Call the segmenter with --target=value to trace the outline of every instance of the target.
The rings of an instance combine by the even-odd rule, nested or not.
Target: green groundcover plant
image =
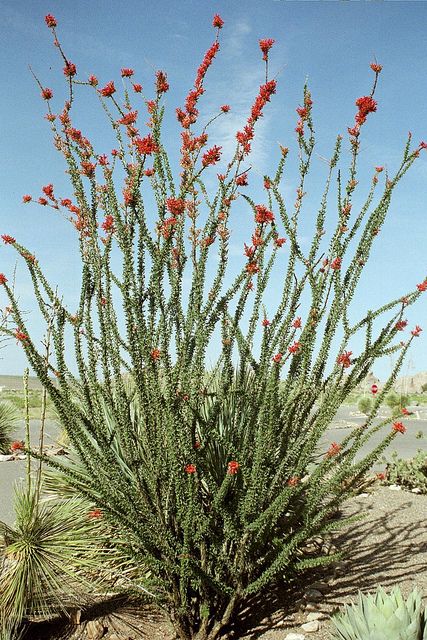
[[[361,133],[368,118],[378,108],[374,97],[381,66],[372,62],[373,86],[370,94],[357,99],[355,121],[348,131],[350,147],[348,167],[342,166],[342,136],[338,136],[332,149],[324,192],[315,218],[312,242],[305,252],[298,239],[307,179],[315,147],[312,95],[306,86],[296,125],[299,171],[296,202],[289,206],[280,190],[289,149],[279,147],[276,172],[264,178],[262,203],[247,196],[248,160],[257,125],[276,90],[276,80],[269,77],[270,38],[259,41],[266,75],[222,174],[214,173],[222,158],[222,147],[209,141],[211,121],[228,116],[229,104],[222,105],[207,124],[199,126],[199,101],[205,91],[205,76],[218,52],[222,17],[214,16],[215,40],[204,56],[183,107],[176,110],[181,139],[180,172],[175,180],[162,135],[163,97],[170,87],[165,72],[157,71],[153,98],[145,97],[132,69],[122,69],[123,90],[112,81],[101,87],[95,75],[83,80],[59,43],[55,18],[45,17],[63,61],[68,94],[60,113],[55,112],[53,91],[38,81],[57,148],[66,161],[73,197],[60,197],[50,183],[38,199],[26,194],[23,199],[63,213],[76,230],[82,264],[79,307],[71,310],[48,280],[32,251],[7,234],[1,238],[23,258],[31,276],[38,305],[52,337],[52,355],[39,352],[6,274],[0,274],[10,311],[3,323],[3,332],[18,341],[49,395],[74,453],[68,464],[46,459],[120,534],[129,560],[144,567],[149,593],[168,611],[180,639],[213,640],[221,635],[244,601],[280,580],[290,581],[303,569],[330,563],[335,555],[306,556],[306,542],[338,526],[332,515],[392,439],[406,430],[401,420],[374,421],[378,408],[390,390],[410,344],[422,331],[417,325],[402,343],[405,310],[427,289],[427,278],[407,293],[351,322],[349,310],[356,288],[390,204],[394,189],[427,144],[413,146],[410,135],[394,175],[377,166],[361,207],[356,213],[352,196],[364,194],[357,180]],[[341,443],[320,443],[339,406],[367,375],[377,357],[398,353],[392,375],[374,398],[364,426],[353,429]],[[118,141],[112,153],[98,152],[73,120],[73,107],[79,90],[90,90],[96,95]],[[230,236],[235,202],[246,208],[249,228],[241,265],[234,273],[230,256]],[[269,281],[277,262],[283,277],[276,285],[276,308],[268,314],[264,306]],[[355,456],[377,431],[385,432],[382,441],[367,456]],[[334,200],[334,229],[328,237],[325,230],[332,192]],[[359,354],[350,351],[354,336],[362,332],[366,338]],[[216,345],[218,358],[208,366],[208,355]]]

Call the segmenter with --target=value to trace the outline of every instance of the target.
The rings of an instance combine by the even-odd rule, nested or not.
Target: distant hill
[[[16,376],[0,375],[0,390],[23,390],[23,376]],[[30,376],[28,383],[29,389],[36,390],[41,390],[42,386],[40,382],[36,376]]]

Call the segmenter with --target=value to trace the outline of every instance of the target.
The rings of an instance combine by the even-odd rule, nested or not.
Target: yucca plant
[[[425,613],[420,592],[415,587],[405,602],[399,587],[395,586],[389,595],[382,587],[378,588],[375,594],[366,594],[359,593],[358,603],[345,606],[344,611],[333,617],[332,621],[335,628],[333,635],[334,640],[427,640],[427,625]]]
[[[0,401],[0,453],[5,453],[9,452],[9,447],[12,439],[13,433],[17,426],[19,419],[19,415],[17,410],[11,403],[4,401]]]
[[[73,606],[85,607],[101,589],[102,568],[108,563],[108,552],[102,545],[106,543],[100,514],[89,511],[85,501],[77,497],[66,500],[39,501],[37,488],[20,487],[15,490],[15,509],[16,525],[10,526],[0,522],[0,620],[17,626],[26,618],[45,620],[66,612]]]
[[[99,508],[121,539],[134,568],[144,567],[154,599],[168,610],[180,639],[216,640],[247,598],[271,586],[276,580],[293,580],[298,570],[329,563],[335,556],[305,556],[306,542],[344,523],[330,518],[392,439],[406,429],[401,422],[373,421],[394,381],[409,347],[422,330],[417,326],[404,344],[400,339],[404,312],[427,288],[427,279],[405,294],[351,322],[349,308],[380,226],[384,223],[395,187],[427,146],[426,142],[414,147],[409,136],[398,169],[380,182],[383,167],[377,167],[368,190],[362,193],[357,171],[362,130],[368,116],[378,108],[374,96],[381,67],[373,62],[374,81],[371,93],[358,99],[354,126],[349,129],[350,166],[342,166],[342,135],[336,138],[328,165],[324,193],[315,219],[311,246],[305,251],[299,241],[299,226],[315,144],[312,95],[305,86],[297,127],[299,174],[296,202],[290,210],[280,190],[289,148],[279,148],[275,172],[264,179],[262,203],[244,193],[249,179],[248,157],[258,121],[276,91],[276,80],[269,78],[270,39],[260,41],[266,74],[244,127],[236,133],[236,151],[215,178],[210,172],[221,160],[221,147],[207,144],[211,121],[197,131],[199,101],[205,90],[205,76],[219,49],[220,16],[213,17],[216,36],[200,66],[183,108],[176,111],[181,128],[181,172],[175,182],[162,136],[163,98],[169,87],[165,72],[157,72],[153,99],[144,101],[150,118],[146,135],[139,133],[137,101],[142,90],[131,69],[121,69],[125,89],[121,99],[113,81],[99,89],[96,76],[78,82],[76,66],[67,58],[58,39],[55,18],[49,14],[46,20],[65,63],[68,92],[61,114],[53,113],[53,91],[39,83],[58,150],[64,154],[74,198],[59,198],[52,183],[45,186],[38,203],[64,212],[76,230],[82,264],[79,306],[72,311],[48,281],[32,252],[8,235],[1,236],[25,261],[32,278],[37,304],[52,333],[53,357],[48,361],[38,350],[5,274],[0,275],[13,320],[2,331],[19,342],[52,400],[73,452],[68,463],[50,458],[45,461],[61,472],[73,489]],[[319,444],[340,404],[363,382],[378,357],[399,353],[392,374],[374,400],[363,427],[352,430],[341,443]],[[71,118],[78,84],[84,84],[99,100],[118,140],[110,157],[97,151]],[[230,257],[229,245],[235,200],[250,227],[239,267]],[[356,461],[358,450],[379,430],[385,437],[369,454]],[[267,309],[269,282],[276,274],[275,307]],[[364,345],[355,356],[350,350],[358,332],[364,334]],[[365,200],[358,213],[352,199],[356,193]],[[333,233],[326,238],[328,216],[334,216]],[[214,118],[225,117],[230,107],[224,104]],[[328,213],[331,197],[338,205],[334,214]],[[215,251],[220,260],[208,262]],[[74,348],[65,347],[71,335]],[[137,587],[148,587],[142,578]]]

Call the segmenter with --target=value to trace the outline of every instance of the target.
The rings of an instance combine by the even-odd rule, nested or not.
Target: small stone
[[[305,640],[305,636],[303,634],[295,633],[290,633],[285,636],[284,640]]]
[[[396,491],[401,491],[402,489],[402,487],[398,485],[393,484],[388,486],[389,490]]]
[[[421,494],[422,492],[422,490],[418,487],[411,489],[411,491],[412,493],[417,494]]]
[[[92,620],[87,623],[85,628],[86,636],[89,640],[100,640],[104,636],[106,629],[102,623],[98,620]]]
[[[25,460],[27,459],[27,455],[25,454],[18,454],[14,457],[18,460]]]
[[[1,454],[0,457],[0,462],[5,462],[14,460],[14,456],[13,455],[5,454]]]
[[[324,614],[320,612],[312,612],[307,615],[307,622],[313,622],[311,621],[321,620],[324,616]]]
[[[302,624],[301,627],[304,631],[310,633],[318,631],[320,627],[320,623],[316,620],[317,621],[313,621]]]
[[[316,603],[314,603],[308,602],[305,607],[305,611],[316,611],[318,610],[320,605]]]
[[[312,600],[316,601],[317,600],[322,599],[323,595],[322,592],[317,589],[311,588],[306,591],[304,595],[307,600]]]
[[[370,497],[369,496],[370,494],[366,492],[362,492],[364,493],[359,493],[358,496],[362,498]]]

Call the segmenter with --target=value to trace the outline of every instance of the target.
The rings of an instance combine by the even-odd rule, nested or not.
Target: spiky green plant
[[[64,612],[74,605],[82,607],[91,602],[99,584],[103,565],[108,561],[108,554],[101,546],[105,539],[101,519],[91,518],[86,502],[79,497],[58,501],[39,501],[36,489],[16,488],[15,499],[16,524],[12,527],[0,522],[0,619],[18,625],[26,617],[46,619]]]
[[[17,426],[19,415],[17,410],[11,403],[4,401],[0,401],[0,453],[6,453],[8,452],[13,433]]]
[[[167,608],[180,639],[216,640],[247,597],[268,588],[275,580],[292,580],[298,570],[331,562],[335,556],[305,557],[306,541],[338,526],[330,517],[402,427],[384,431],[391,420],[373,422],[419,329],[402,345],[397,336],[406,307],[416,302],[425,284],[351,322],[350,305],[380,226],[384,223],[395,187],[419,156],[423,145],[413,148],[409,136],[398,169],[382,183],[377,169],[359,210],[353,207],[353,195],[363,196],[357,170],[362,129],[368,115],[377,108],[373,97],[380,69],[376,64],[372,94],[357,101],[356,125],[350,130],[350,159],[348,169],[341,163],[342,137],[338,135],[328,165],[325,188],[314,224],[312,243],[306,251],[299,241],[299,226],[315,144],[310,91],[305,87],[298,128],[299,177],[296,202],[291,212],[280,190],[289,149],[281,147],[274,174],[265,177],[261,204],[242,192],[248,179],[247,160],[258,119],[276,91],[276,81],[268,78],[268,42],[265,46],[266,82],[261,86],[244,129],[237,133],[236,150],[217,179],[210,175],[211,167],[220,161],[221,150],[217,145],[207,148],[209,123],[197,132],[197,104],[203,92],[206,72],[219,48],[220,17],[216,17],[217,36],[202,62],[184,108],[176,111],[181,125],[181,174],[175,183],[162,137],[163,97],[169,86],[164,72],[157,72],[154,99],[147,102],[150,119],[148,136],[138,133],[134,95],[126,83],[122,100],[112,82],[98,90],[95,76],[82,83],[95,92],[118,140],[111,158],[99,154],[72,120],[77,73],[58,41],[54,16],[45,17],[64,60],[69,92],[59,120],[52,112],[52,91],[39,84],[47,104],[56,147],[64,154],[74,199],[59,199],[52,185],[44,186],[41,205],[64,210],[76,229],[83,267],[78,309],[70,311],[29,250],[7,235],[7,241],[24,259],[32,278],[37,303],[53,337],[54,355],[52,363],[39,352],[5,275],[0,274],[14,321],[2,330],[19,341],[51,398],[75,455],[66,464],[52,458],[45,460],[64,474],[71,487],[100,508],[127,546],[128,558],[150,572],[150,589],[158,602]],[[363,382],[378,357],[398,352],[392,375],[375,398],[363,427],[352,430],[341,443],[319,444],[341,403]],[[235,200],[251,225],[243,264],[237,268],[228,248]],[[379,430],[385,438],[366,456],[356,460],[357,451]],[[275,284],[276,307],[266,310],[270,277],[282,274]],[[364,345],[356,356],[349,350],[357,334],[364,333]],[[329,239],[325,230],[329,216],[336,216]],[[331,198],[338,203],[335,215],[328,212]],[[205,176],[215,185],[212,193],[205,183]],[[214,118],[227,116],[225,105]],[[54,385],[48,373],[55,373],[59,384]],[[65,347],[72,334],[73,349]],[[210,262],[214,250],[220,260]]]
[[[427,625],[420,592],[415,587],[405,602],[399,587],[395,586],[389,595],[382,587],[378,588],[375,594],[359,594],[358,603],[345,606],[344,611],[333,617],[332,621],[335,628],[333,638],[337,640],[427,640]]]

